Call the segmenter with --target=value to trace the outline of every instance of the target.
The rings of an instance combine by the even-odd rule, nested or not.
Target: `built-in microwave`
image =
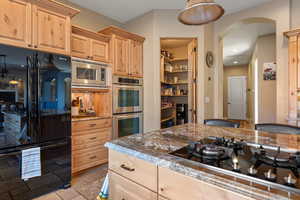
[[[107,87],[108,85],[108,81],[109,77],[108,73],[107,64],[103,63],[86,60],[76,58],[72,58],[72,84],[73,86],[92,87]]]

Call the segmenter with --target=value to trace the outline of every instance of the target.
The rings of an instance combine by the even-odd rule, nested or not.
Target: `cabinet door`
[[[16,46],[23,47],[31,47],[31,24],[32,26],[31,19],[31,4],[18,0],[1,0],[0,13],[0,43]]]
[[[37,6],[33,6],[33,36],[35,48],[38,48],[38,50],[56,53],[70,55],[70,46],[71,30],[70,17],[66,16],[41,8]]]
[[[129,56],[129,43],[128,39],[123,38],[116,36],[114,40],[114,65],[113,70],[114,68],[114,74],[119,75],[128,75]]]
[[[129,75],[136,77],[142,77],[143,75],[143,44],[140,42],[131,40],[130,43],[130,58],[129,71]]]
[[[289,39],[289,117],[294,119],[297,118],[297,89],[299,81],[298,79],[297,60],[297,36],[294,36]]]
[[[133,182],[127,179],[122,177],[111,171],[109,171],[109,199],[116,200],[156,200],[157,198],[157,194]]]
[[[177,200],[187,199],[190,200],[247,200],[254,200],[254,199],[242,195],[222,188],[212,184],[204,182],[188,176],[186,176],[166,168],[159,168],[159,183],[158,190],[160,195],[168,198],[166,199]]]
[[[100,41],[94,40],[92,38],[91,43],[91,59],[93,60],[107,63],[109,58],[108,55],[108,43]]]
[[[88,59],[90,56],[90,39],[86,38],[86,37],[74,34],[72,34],[71,43],[71,54],[72,56],[81,58]]]

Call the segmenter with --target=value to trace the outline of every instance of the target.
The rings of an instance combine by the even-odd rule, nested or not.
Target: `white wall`
[[[300,27],[300,0],[291,0],[291,25],[293,29],[299,29]]]
[[[277,122],[284,123],[286,122],[285,119],[288,115],[288,100],[287,96],[288,86],[288,72],[287,68],[288,62],[288,53],[287,40],[282,33],[290,29],[290,1],[282,0],[275,0],[270,3],[260,5],[260,6],[241,11],[233,14],[227,15],[218,21],[214,25],[215,29],[214,40],[214,48],[215,54],[217,58],[217,67],[215,81],[216,79],[215,98],[215,117],[222,117],[223,109],[223,75],[222,46],[222,36],[232,25],[236,23],[240,23],[244,20],[251,18],[262,18],[274,20],[276,23],[276,49],[277,75],[277,117]]]
[[[145,89],[144,98],[144,128],[145,132],[160,129],[160,106],[161,102],[160,95],[160,38],[168,37],[181,38],[198,38],[198,109],[197,113],[199,122],[203,122],[205,115],[213,115],[213,104],[212,106],[213,99],[212,92],[208,92],[209,88],[213,89],[213,81],[210,82],[210,86],[205,87],[207,73],[205,72],[207,68],[204,63],[205,52],[209,48],[204,45],[207,44],[211,44],[211,40],[205,41],[204,33],[212,35],[212,27],[194,26],[187,26],[180,23],[177,21],[178,10],[154,10],[144,15],[125,24],[126,29],[130,31],[141,35],[146,38],[144,45],[144,91]],[[204,98],[205,94],[209,95],[211,102],[204,106]],[[207,106],[208,111],[204,110]]]
[[[276,58],[276,35],[265,35],[267,36],[262,36],[257,39],[255,47],[251,61],[252,62],[251,66],[255,67],[255,61],[258,60],[258,119],[257,123],[276,123],[276,109],[277,102],[276,98],[277,94],[276,87],[276,80],[263,80],[263,67],[264,63],[270,63],[275,62]]]
[[[123,27],[123,24],[117,21],[93,11],[82,7],[70,2],[71,1],[65,0],[58,0],[58,1],[71,6],[80,10],[81,12],[73,18],[72,19],[72,24],[80,26],[97,32],[98,31],[103,28],[110,25],[114,25],[116,26]]]

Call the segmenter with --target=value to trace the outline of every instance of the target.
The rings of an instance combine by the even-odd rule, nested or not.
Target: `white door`
[[[246,76],[235,76],[231,77],[228,77],[228,118],[231,119],[235,119],[246,120],[246,115],[247,107],[246,102],[247,84],[247,80]]]

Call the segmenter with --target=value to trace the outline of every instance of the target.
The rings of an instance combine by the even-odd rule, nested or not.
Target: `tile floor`
[[[51,193],[35,199],[33,200],[96,200],[96,198],[100,191],[103,182],[107,172],[107,164],[100,166],[89,170],[75,177],[73,177],[72,183],[72,187],[65,190],[59,190],[55,192]]]

